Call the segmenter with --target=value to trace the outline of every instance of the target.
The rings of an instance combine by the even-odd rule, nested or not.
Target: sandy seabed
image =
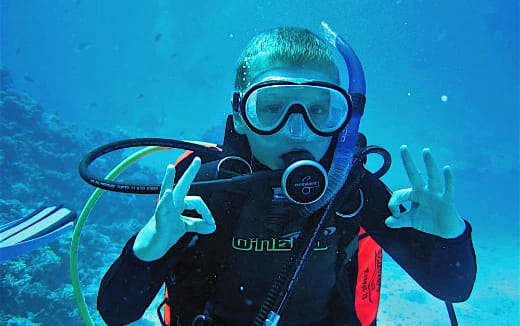
[[[509,241],[488,238],[489,242],[496,241],[492,244],[474,240],[475,249],[477,256],[477,277],[473,291],[470,297],[466,302],[453,304],[460,325],[501,326],[520,325],[519,290],[519,250],[517,246],[510,246],[506,244],[517,243],[516,238]],[[432,296],[424,290],[389,257],[385,256],[383,266],[381,300],[378,317],[378,326],[439,325],[450,325],[449,317],[444,302]]]

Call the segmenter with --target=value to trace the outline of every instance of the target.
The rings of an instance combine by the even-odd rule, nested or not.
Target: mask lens
[[[288,102],[287,91],[283,91],[286,86],[275,85],[275,86],[262,87],[252,92],[246,101],[245,109],[246,117],[254,127],[263,131],[269,131],[275,129],[282,121],[284,117]]]
[[[343,124],[347,118],[349,110],[349,103],[343,94],[337,90],[332,89],[328,89],[327,98],[328,96],[328,106],[324,109],[318,113],[314,114],[311,107],[310,113],[310,117],[311,121],[315,126],[319,130],[325,132],[333,132],[338,130]]]
[[[254,127],[262,131],[271,131],[280,126],[288,114],[297,113],[301,113],[306,114],[313,127],[322,132],[331,133],[337,131],[343,124],[348,116],[349,104],[344,94],[338,90],[324,86],[308,85],[298,85],[291,84],[287,85],[271,85],[259,88],[250,93],[245,100],[245,116]],[[304,107],[304,112],[298,112],[296,108]]]

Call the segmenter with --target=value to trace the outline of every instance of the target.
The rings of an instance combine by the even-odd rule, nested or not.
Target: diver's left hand
[[[425,163],[428,179],[426,183],[413,161],[406,145],[400,147],[401,155],[407,174],[412,185],[412,188],[403,189],[393,192],[388,204],[392,216],[388,217],[385,222],[388,227],[393,228],[411,227],[417,230],[445,238],[455,238],[463,233],[466,227],[465,223],[458,213],[454,203],[454,188],[453,175],[450,167],[446,165],[443,169],[444,181],[444,190],[441,180],[441,174],[435,163],[432,154],[428,148],[423,149],[423,158]],[[406,202],[411,202],[411,208],[407,211],[401,214],[399,205]]]

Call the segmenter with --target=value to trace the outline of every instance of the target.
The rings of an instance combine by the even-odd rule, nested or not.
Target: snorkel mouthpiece
[[[286,154],[281,157],[284,162],[285,170],[282,177],[281,187],[286,197],[293,202],[300,205],[307,204],[311,204],[319,200],[324,194],[328,184],[327,172],[322,165],[315,161],[311,154],[306,151],[295,151]]]

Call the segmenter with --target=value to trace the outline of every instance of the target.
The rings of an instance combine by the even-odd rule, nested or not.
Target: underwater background
[[[471,222],[478,266],[477,279],[470,300],[454,305],[460,325],[515,325],[520,322],[519,183],[519,5],[517,0],[403,1],[330,1],[254,1],[210,0],[174,1],[0,0],[0,225],[27,214],[40,206],[62,203],[79,213],[94,189],[80,178],[76,168],[86,152],[112,141],[136,137],[157,137],[222,142],[225,119],[229,112],[236,60],[248,40],[262,30],[280,26],[302,26],[318,32],[322,19],[349,41],[362,61],[367,81],[367,104],[360,128],[370,143],[383,146],[393,154],[393,167],[382,179],[393,189],[410,187],[399,156],[399,145],[408,144],[418,165],[422,167],[421,148],[430,147],[439,165],[450,164],[455,173],[457,204],[461,215]],[[0,325],[82,325],[71,290],[68,257],[70,238],[65,236],[40,250],[0,264]],[[80,281],[95,324],[103,324],[94,305],[100,280],[130,236],[136,233],[153,213],[155,195],[132,195],[105,192],[91,213],[82,234],[79,256]],[[395,262],[385,255],[378,325],[449,325],[444,304],[420,288]],[[171,153],[159,153],[136,164],[122,175],[123,180],[141,183],[160,183],[166,165],[173,160]],[[99,176],[104,175],[125,157],[126,151],[108,155],[94,165]],[[137,325],[158,325],[155,302]],[[349,83],[341,63],[343,85]]]

